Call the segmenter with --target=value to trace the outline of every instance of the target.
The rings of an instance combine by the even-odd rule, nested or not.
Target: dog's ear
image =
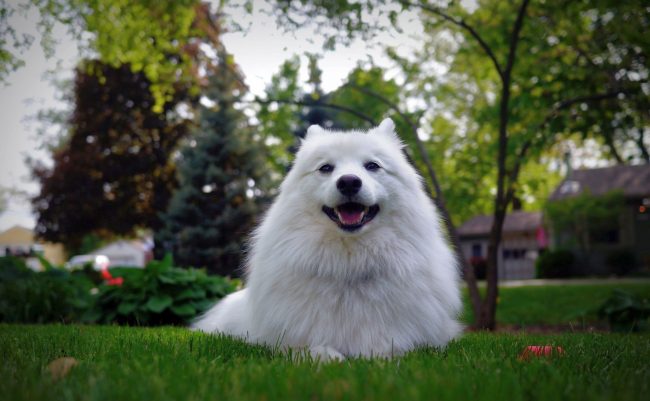
[[[378,130],[387,133],[394,133],[395,131],[395,125],[392,119],[388,118],[387,118],[383,120],[382,121],[378,127]]]
[[[304,139],[306,140],[312,137],[326,133],[325,129],[324,129],[318,125],[311,125],[307,130]]]
[[[379,126],[371,131],[384,136],[398,143],[398,144],[401,147],[405,146],[397,134],[395,130],[395,125],[392,119],[386,118],[381,122]]]

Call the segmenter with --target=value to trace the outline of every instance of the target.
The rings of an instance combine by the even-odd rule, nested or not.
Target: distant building
[[[503,235],[498,254],[498,276],[500,280],[531,279],[535,277],[535,263],[540,251],[545,249],[548,243],[542,222],[542,212],[533,212],[515,211],[506,215],[503,230]],[[470,219],[460,226],[457,231],[459,236],[462,252],[470,263],[477,265],[485,262],[489,236],[493,220],[493,215],[481,215]]]
[[[40,263],[36,256],[38,254],[42,256],[50,263],[56,265],[62,265],[65,261],[65,253],[63,245],[59,244],[37,241],[32,230],[21,226],[14,226],[0,233],[0,256],[4,256],[11,255],[25,258],[28,264],[32,269],[37,270],[41,269]]]
[[[152,247],[147,241],[137,240],[119,240],[95,250],[90,254],[97,255],[104,255],[108,257],[112,267],[118,266],[129,267],[138,267],[142,268],[153,258]]]
[[[583,261],[583,265],[590,270],[581,273],[590,274],[608,274],[606,263],[607,255],[617,250],[626,249],[634,253],[638,263],[645,268],[650,268],[650,165],[641,165],[637,166],[617,166],[602,168],[578,170],[570,172],[566,179],[562,181],[549,198],[550,202],[569,198],[583,193],[598,196],[617,190],[622,191],[624,198],[623,210],[619,218],[607,232],[596,235],[589,235],[587,239],[587,250],[573,249]],[[562,233],[552,233],[552,245],[556,245]]]

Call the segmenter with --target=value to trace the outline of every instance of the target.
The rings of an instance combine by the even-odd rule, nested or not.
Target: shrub
[[[118,286],[101,285],[95,308],[86,318],[102,323],[112,323],[136,325],[176,325],[185,324],[208,308],[216,301],[236,289],[236,282],[220,276],[208,276],[203,270],[177,268],[172,266],[171,256],[162,261],[152,261],[143,269],[122,269],[112,273],[124,278],[123,283]]]
[[[92,283],[83,276],[73,275],[63,270],[53,269],[43,272],[34,272],[28,269],[23,261],[18,258],[0,258],[0,321],[10,323],[38,323],[59,322],[66,323],[76,321],[92,306],[90,291]]]
[[[539,278],[562,278],[571,276],[573,274],[575,259],[574,254],[568,250],[557,250],[553,251],[546,251],[539,256],[536,262],[536,276]]]
[[[630,249],[624,248],[611,251],[606,255],[605,262],[606,266],[608,267],[610,272],[619,276],[627,275],[635,269],[636,265],[636,258],[634,252]]]
[[[627,292],[620,290],[615,290],[612,294],[602,305],[598,310],[598,314],[601,318],[605,318],[608,320],[611,330],[621,332],[641,331],[648,328],[648,323],[647,321],[650,316],[650,301],[646,298],[642,298],[634,296]]]

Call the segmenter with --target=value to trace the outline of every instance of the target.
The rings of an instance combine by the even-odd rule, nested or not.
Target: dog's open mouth
[[[369,222],[379,213],[379,205],[366,206],[362,204],[354,202],[349,202],[336,206],[334,209],[327,206],[322,207],[323,212],[341,228],[346,231],[356,231]]]

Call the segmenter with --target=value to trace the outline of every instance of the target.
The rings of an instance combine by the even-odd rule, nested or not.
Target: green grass
[[[392,360],[356,360],[320,365],[304,359],[296,361],[266,348],[248,345],[231,339],[191,332],[182,328],[142,328],[79,326],[24,326],[0,325],[0,400],[138,400],[340,400],[549,400],[572,399],[597,400],[645,400],[650,391],[650,335],[570,334],[549,336],[472,333],[451,344],[444,352],[426,348]],[[565,356],[552,359],[537,359],[527,362],[518,361],[517,356],[525,346],[535,344],[561,345],[565,350]],[[73,356],[80,362],[65,379],[57,382],[51,379],[46,370],[48,362],[63,356]]]
[[[610,295],[614,289],[620,289],[646,298],[650,298],[650,282],[646,281],[639,283],[613,283],[574,285],[531,286],[510,288],[501,288],[497,310],[497,321],[502,324],[509,324],[525,326],[532,325],[574,325],[578,326],[594,322],[598,319],[595,312],[598,308]],[[472,322],[473,316],[469,303],[466,296],[465,309],[462,319],[468,324]]]
[[[577,333],[553,335],[471,333],[454,342],[444,351],[425,349],[391,360],[350,360],[340,363],[319,365],[302,356],[291,357],[263,347],[253,346],[228,338],[195,333],[182,328],[134,328],[110,326],[34,326],[0,325],[0,400],[188,400],[376,400],[380,401],[429,399],[444,400],[546,400],[570,399],[599,400],[646,400],[650,390],[650,334],[623,335],[596,333]],[[501,288],[497,317],[500,323],[523,325],[586,323],[596,318],[592,312],[617,288],[644,296],[650,295],[650,283]],[[566,351],[563,357],[522,362],[516,359],[526,345],[548,345],[561,345]],[[49,362],[64,355],[74,357],[80,362],[63,381],[53,381],[46,369]],[[466,307],[465,320],[469,321],[471,314]]]

